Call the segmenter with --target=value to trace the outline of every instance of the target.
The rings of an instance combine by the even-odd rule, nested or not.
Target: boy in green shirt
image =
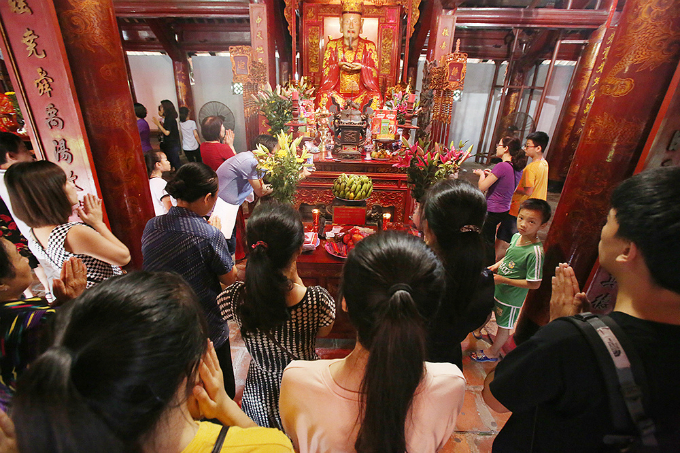
[[[542,279],[543,255],[543,247],[537,235],[538,231],[546,225],[551,215],[551,209],[548,203],[540,199],[532,198],[523,202],[518,213],[517,222],[518,233],[513,235],[510,245],[504,258],[488,268],[494,272],[495,292],[495,310],[498,332],[491,347],[471,354],[472,360],[479,362],[497,362],[501,350],[516,322],[529,289],[535,289],[539,287]]]

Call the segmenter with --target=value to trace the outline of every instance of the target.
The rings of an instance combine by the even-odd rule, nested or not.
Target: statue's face
[[[344,38],[348,38],[357,39],[362,31],[362,19],[361,14],[355,13],[344,13],[341,18],[340,28]]]

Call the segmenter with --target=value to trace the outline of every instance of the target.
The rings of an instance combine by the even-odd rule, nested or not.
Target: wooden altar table
[[[369,214],[373,206],[381,206],[385,208],[392,208],[392,221],[402,223],[407,222],[412,213],[413,203],[407,184],[407,175],[403,169],[393,167],[394,161],[364,160],[323,160],[321,154],[314,155],[314,163],[316,170],[312,175],[299,183],[295,204],[298,209],[301,204],[315,206],[320,204],[330,206],[335,199],[331,190],[335,180],[341,173],[367,175],[372,179],[374,188],[370,197],[366,201]]]
[[[325,240],[321,239],[318,247],[313,252],[305,252],[299,255],[296,262],[298,274],[306,286],[320,286],[327,289],[336,302],[336,320],[329,338],[354,338],[357,333],[349,321],[347,313],[343,311],[339,297],[340,281],[345,260],[331,255],[324,249]],[[389,229],[394,229],[402,231],[406,231],[410,228],[401,224],[391,223]],[[305,231],[311,231],[311,224],[305,224]],[[327,223],[325,231],[331,231],[332,225]]]
[[[298,274],[306,286],[320,286],[326,288],[336,301],[336,320],[329,338],[355,338],[355,330],[351,325],[347,313],[342,310],[341,302],[338,298],[342,270],[345,260],[340,258],[335,257],[327,253],[324,248],[325,240],[322,239],[315,251],[302,253],[297,260],[297,266]]]

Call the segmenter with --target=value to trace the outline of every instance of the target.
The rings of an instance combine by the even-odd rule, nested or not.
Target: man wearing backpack
[[[599,261],[618,281],[618,292],[615,309],[610,316],[621,329],[603,327],[599,336],[615,332],[626,353],[608,343],[611,354],[607,361],[610,367],[624,357],[629,358],[635,381],[642,394],[641,405],[636,391],[629,391],[625,402],[616,376],[605,379],[603,371],[606,364],[589,340],[574,323],[563,317],[579,313],[587,303],[569,266],[561,264],[556,271],[551,302],[551,322],[510,353],[486,378],[483,396],[489,407],[498,412],[513,411],[511,416],[495,440],[492,452],[576,452],[623,451],[621,444],[609,445],[613,435],[628,435],[636,443],[651,434],[658,447],[643,451],[680,452],[680,166],[646,171],[623,182],[613,193],[610,211],[599,242]],[[653,423],[634,423],[627,412],[640,413]],[[616,429],[613,421],[617,416],[627,422],[625,429]]]

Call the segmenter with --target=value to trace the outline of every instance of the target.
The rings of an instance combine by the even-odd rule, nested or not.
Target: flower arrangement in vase
[[[405,124],[408,111],[407,106],[407,102],[412,93],[409,92],[409,87],[407,87],[405,91],[401,91],[393,92],[391,99],[385,102],[384,108],[390,110],[396,111],[397,117],[397,124],[401,125]],[[419,100],[415,98],[413,105],[414,112],[418,110]]]
[[[285,124],[292,120],[292,95],[293,91],[298,91],[301,100],[313,100],[314,88],[307,83],[304,77],[297,83],[290,83],[284,86],[277,85],[274,91],[269,84],[263,89],[253,96],[258,109],[267,120],[270,128],[269,134],[276,136],[283,131],[287,133]]]
[[[428,188],[438,181],[457,176],[460,166],[470,155],[473,145],[468,146],[467,150],[463,151],[466,142],[460,142],[457,149],[452,141],[449,149],[436,143],[432,144],[429,140],[420,139],[417,144],[411,145],[402,139],[403,146],[398,157],[398,162],[392,166],[407,169],[407,183],[411,191],[412,198],[419,203]]]
[[[306,162],[310,156],[304,146],[300,154],[296,151],[303,137],[293,140],[290,135],[280,132],[277,136],[279,145],[271,153],[266,147],[259,145],[253,152],[258,162],[258,170],[264,175],[266,182],[272,186],[272,198],[285,203],[293,203],[298,183],[302,176],[302,169],[313,165]]]

